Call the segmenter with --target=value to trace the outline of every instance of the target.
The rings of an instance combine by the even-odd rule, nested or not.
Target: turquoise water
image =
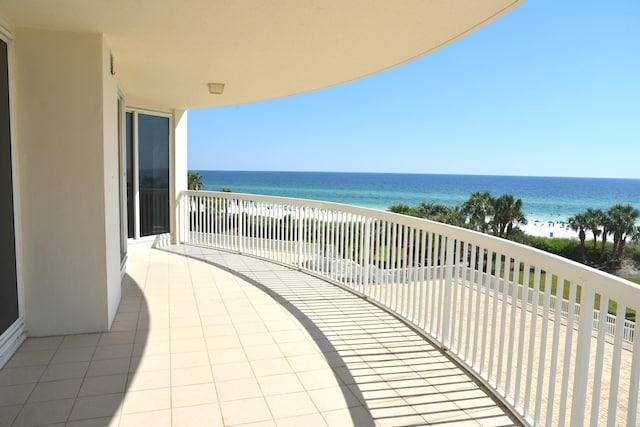
[[[422,202],[450,205],[461,205],[474,191],[490,191],[494,196],[509,193],[523,200],[523,210],[529,221],[564,221],[569,217],[590,208],[599,208],[605,210],[617,203],[630,204],[640,210],[640,179],[578,178],[457,175],[408,174],[304,172],[203,171],[198,171],[203,175],[204,190],[218,191],[222,188],[228,188],[237,193],[259,194],[328,201],[384,210],[395,204],[404,204],[415,206]]]

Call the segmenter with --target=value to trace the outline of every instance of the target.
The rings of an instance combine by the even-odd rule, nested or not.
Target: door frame
[[[13,34],[0,23],[0,39],[7,44],[8,77],[9,97],[10,143],[11,157],[12,179],[13,191],[12,189],[13,204],[15,247],[16,273],[18,308],[18,319],[0,335],[0,369],[6,363],[26,338],[24,315],[24,298],[23,277],[21,228],[19,179],[17,156],[17,150],[15,134],[15,90],[14,85],[15,77],[13,51]]]

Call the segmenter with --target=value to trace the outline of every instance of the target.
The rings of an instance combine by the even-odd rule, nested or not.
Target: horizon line
[[[523,175],[501,174],[462,173],[408,172],[391,172],[369,171],[333,171],[311,170],[260,170],[238,169],[212,169],[188,168],[188,172],[195,171],[220,172],[252,172],[275,173],[317,173],[340,174],[369,174],[392,175],[429,175],[452,176],[474,176],[497,177],[535,178],[556,178],[579,179],[600,179],[623,180],[640,180],[640,177],[636,178],[626,177],[596,176],[582,176],[538,175]]]

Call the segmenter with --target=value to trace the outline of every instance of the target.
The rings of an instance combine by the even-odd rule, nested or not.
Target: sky
[[[530,0],[521,7],[455,43],[406,65],[354,82],[306,94],[252,104],[188,112],[188,169],[193,170],[315,171],[500,175],[640,178],[640,0]]]

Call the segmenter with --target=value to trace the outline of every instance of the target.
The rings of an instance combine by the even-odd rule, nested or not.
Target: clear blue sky
[[[409,64],[352,83],[302,95],[253,104],[189,112],[188,169],[207,170],[334,171],[640,178],[640,0],[531,0],[518,9],[460,41]]]

